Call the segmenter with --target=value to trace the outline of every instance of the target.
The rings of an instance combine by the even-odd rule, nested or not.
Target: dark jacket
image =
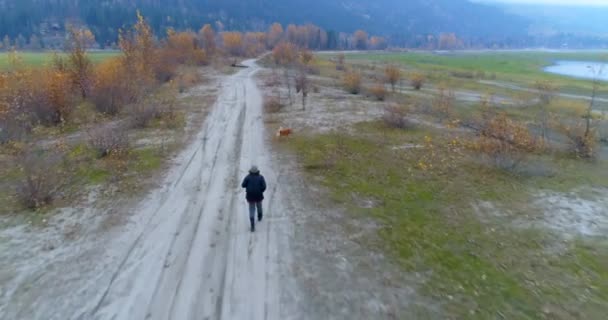
[[[263,200],[264,196],[263,194],[266,190],[266,183],[264,178],[261,174],[257,173],[251,173],[242,181],[242,188],[246,188],[246,198],[248,202],[259,202]]]

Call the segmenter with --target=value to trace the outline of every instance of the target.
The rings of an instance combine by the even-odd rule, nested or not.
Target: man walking
[[[260,173],[259,169],[255,166],[252,166],[247,177],[246,176],[242,183],[242,188],[246,188],[246,198],[249,204],[249,212],[250,216],[251,232],[255,232],[255,213],[257,207],[257,215],[258,221],[261,221],[263,217],[263,213],[262,202],[264,198],[264,193],[266,190],[266,183],[264,177]]]

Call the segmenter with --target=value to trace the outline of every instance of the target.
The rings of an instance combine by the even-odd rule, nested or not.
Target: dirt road
[[[280,319],[279,258],[279,241],[277,232],[288,221],[280,219],[282,212],[273,183],[277,179],[271,172],[265,173],[270,188],[265,205],[268,209],[267,218],[259,225],[256,234],[249,233],[246,205],[239,182],[253,163],[263,169],[269,167],[263,136],[261,97],[251,76],[259,69],[252,61],[246,61],[247,67],[227,80],[216,105],[206,121],[205,127],[189,151],[189,159],[177,173],[172,186],[165,191],[161,198],[143,202],[140,210],[151,212],[150,219],[117,268],[105,292],[93,308],[80,316],[85,319]]]

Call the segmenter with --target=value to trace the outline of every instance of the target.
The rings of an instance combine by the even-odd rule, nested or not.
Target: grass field
[[[45,65],[51,62],[53,52],[19,52],[20,57],[22,58],[25,64],[31,66],[36,67],[40,67]],[[120,53],[118,52],[109,51],[107,52],[94,52],[90,53],[91,60],[95,63],[97,63],[109,58],[116,56]],[[0,70],[6,68],[8,65],[8,53],[4,52],[0,52]]]
[[[593,52],[552,52],[530,51],[519,51],[517,52],[483,52],[439,53],[416,52],[398,53],[356,53],[346,54],[347,62],[356,64],[383,63],[396,63],[405,67],[425,72],[432,78],[444,78],[449,81],[446,76],[452,76],[456,74],[456,78],[466,82],[466,75],[468,74],[476,78],[490,78],[502,81],[507,81],[528,87],[538,80],[548,80],[565,92],[574,93],[587,93],[591,87],[591,81],[572,78],[564,76],[546,73],[543,68],[550,65],[559,60],[594,61],[608,61],[608,52],[603,51]]]
[[[459,159],[451,169],[419,170],[420,154],[414,149],[394,149],[400,145],[424,145],[429,136],[440,146],[443,133],[423,128],[408,131],[386,128],[381,122],[357,124],[354,135],[328,134],[297,138],[292,146],[303,159],[303,165],[307,172],[322,179],[324,186],[331,190],[331,197],[339,204],[346,204],[353,217],[374,217],[384,227],[379,231],[380,242],[369,244],[380,250],[389,250],[408,272],[425,277],[424,294],[440,304],[450,319],[602,319],[607,309],[604,303],[608,299],[607,246],[586,237],[564,242],[561,236],[533,226],[516,226],[520,216],[523,221],[534,214],[529,205],[535,201],[532,190],[538,189],[561,191],[570,190],[582,180],[584,184],[608,186],[608,177],[604,172],[607,163],[590,164],[567,158],[553,164],[556,174],[550,176],[524,177],[481,166],[467,157]],[[492,207],[474,210],[475,203],[492,203]],[[435,153],[445,152],[440,147]]]

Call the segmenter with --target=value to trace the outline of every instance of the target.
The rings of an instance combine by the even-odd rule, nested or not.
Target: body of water
[[[558,61],[554,65],[547,67],[544,69],[546,72],[558,74],[572,77],[589,79],[593,79],[598,78],[604,81],[608,81],[608,64],[597,62],[573,61]]]

